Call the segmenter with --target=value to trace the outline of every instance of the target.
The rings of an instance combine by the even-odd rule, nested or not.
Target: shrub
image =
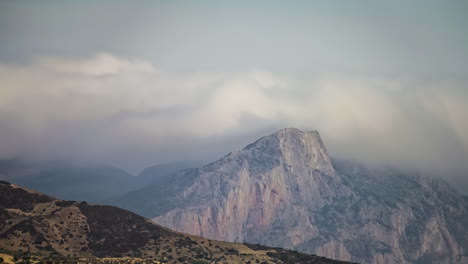
[[[190,263],[193,264],[209,264],[209,262],[204,260],[191,260]]]

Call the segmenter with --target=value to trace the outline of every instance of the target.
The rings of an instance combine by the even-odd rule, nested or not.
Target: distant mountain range
[[[351,161],[333,159],[329,155],[318,131],[305,132],[292,128],[287,128],[261,138],[241,150],[232,152],[220,159],[204,166],[180,165],[163,170],[159,167],[146,169],[137,177],[128,176],[107,170],[100,170],[99,177],[76,177],[76,183],[82,182],[93,186],[93,193],[98,193],[100,188],[113,190],[95,197],[72,185],[72,181],[51,180],[50,191],[38,183],[53,176],[48,172],[37,181],[31,181],[36,177],[22,177],[24,186],[39,186],[38,190],[51,194],[61,190],[74,190],[74,196],[103,203],[109,203],[124,208],[151,219],[156,223],[174,230],[211,239],[264,244],[269,246],[288,248],[336,259],[367,263],[463,264],[468,262],[468,200],[447,183],[440,179],[426,177],[416,172],[387,167],[370,167]],[[110,184],[112,177],[119,177],[142,180],[123,185],[117,180]],[[12,181],[19,183],[19,178],[13,177]]]
[[[112,257],[118,258],[102,263],[132,263],[123,257],[137,257],[151,263],[279,263],[338,264],[343,262],[281,249],[247,244],[242,244],[217,241],[175,232],[155,224],[140,216],[122,209],[110,206],[92,205],[82,202],[64,201],[0,180],[0,253],[9,252],[26,252],[27,256],[34,254],[50,258],[58,254],[69,258],[73,264],[81,258]],[[94,259],[90,263],[100,263]]]
[[[176,171],[187,168],[200,166],[203,162],[189,161],[182,161],[152,166],[143,170],[139,175],[135,176],[121,169],[115,167],[99,164],[82,164],[63,161],[32,162],[19,159],[5,159],[0,161],[0,179],[4,179],[16,184],[42,192],[66,200],[76,200],[92,202],[105,203],[110,200],[124,195],[131,191],[137,190],[153,183],[157,184],[161,179],[169,176]]]

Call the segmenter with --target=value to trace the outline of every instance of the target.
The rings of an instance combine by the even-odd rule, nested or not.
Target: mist
[[[20,157],[36,160],[62,159],[115,165],[135,173],[150,165],[178,160],[197,160],[212,161],[261,137],[284,127],[294,127],[304,130],[319,130],[331,156],[375,164],[383,164],[417,169],[449,180],[468,193],[468,92],[467,5],[465,1],[416,1],[339,3],[334,1],[256,2],[223,2],[199,1],[195,3],[157,1],[132,3],[120,2],[69,2],[46,1],[37,2],[0,1],[0,158]]]
[[[0,157],[26,157],[32,159],[68,159],[107,163],[135,172],[152,164],[186,159],[211,161],[241,147],[260,137],[283,127],[296,127],[303,130],[319,130],[332,156],[376,164],[387,164],[431,170],[451,180],[464,180],[467,171],[468,149],[468,104],[468,99],[463,80],[437,81],[411,78],[407,76],[391,77],[380,76],[362,77],[328,74],[317,75],[306,78],[278,74],[258,69],[241,72],[205,72],[182,74],[158,69],[150,62],[140,58],[124,58],[106,52],[82,58],[43,57],[22,65],[2,64],[0,70],[2,85],[0,92],[0,120],[2,127],[0,138]]]

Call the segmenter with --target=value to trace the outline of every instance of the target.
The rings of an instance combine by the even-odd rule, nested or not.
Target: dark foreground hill
[[[129,257],[151,260],[155,263],[309,263],[345,263],[312,255],[308,255],[282,249],[252,245],[217,241],[175,232],[155,224],[140,216],[117,207],[97,205],[91,205],[84,202],[64,201],[14,185],[0,180],[0,249],[44,256],[64,256],[76,261],[81,258],[106,257],[115,257],[122,260]]]

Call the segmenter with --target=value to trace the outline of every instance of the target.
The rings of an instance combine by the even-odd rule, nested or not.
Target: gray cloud
[[[405,76],[393,77],[322,74],[304,78],[277,74],[260,70],[237,72],[207,72],[184,74],[164,71],[141,59],[124,58],[104,53],[85,58],[41,58],[24,65],[0,64],[0,122],[2,126],[0,136],[0,157],[25,156],[36,158],[66,158],[107,162],[134,170],[153,163],[181,159],[212,159],[248,143],[257,137],[283,127],[297,127],[301,129],[319,129],[332,155],[372,162],[396,164],[421,168],[430,168],[442,173],[466,175],[468,155],[468,95],[466,91],[466,81],[416,79]]]

